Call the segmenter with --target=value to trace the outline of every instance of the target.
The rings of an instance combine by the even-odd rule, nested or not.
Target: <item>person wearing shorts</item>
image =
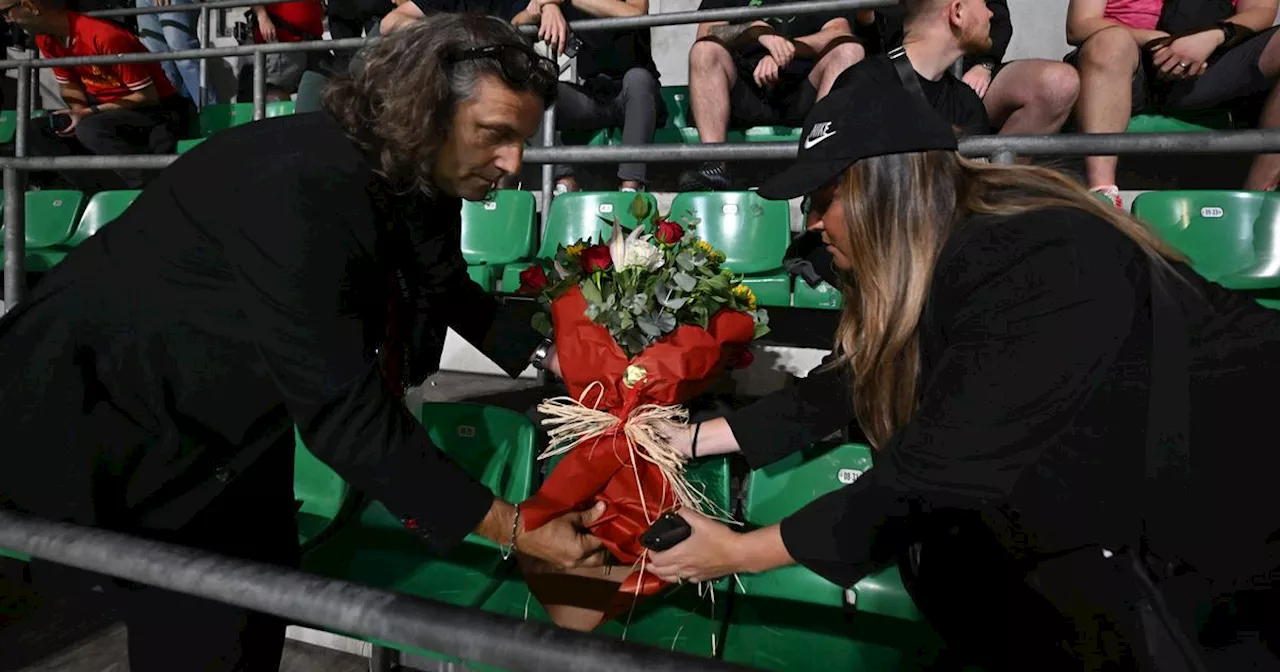
[[[255,43],[312,41],[323,39],[324,6],[317,0],[300,0],[293,2],[254,6],[253,11],[256,25],[253,35]],[[316,52],[277,52],[265,54],[267,97],[268,102],[290,100],[292,95],[297,89],[303,75],[318,56]],[[245,100],[244,82],[242,77],[241,100]],[[249,91],[251,96],[253,80],[249,80]],[[241,72],[251,72],[250,67]]]
[[[1081,92],[1076,111],[1080,131],[1088,133],[1119,133],[1125,130],[1132,115],[1145,111],[1183,111],[1207,109],[1267,96],[1258,127],[1280,129],[1280,105],[1275,86],[1280,70],[1280,43],[1276,38],[1277,0],[1231,0],[1235,13],[1208,19],[1188,30],[1166,31],[1164,0],[1070,0],[1067,24],[1068,42],[1078,47],[1064,59],[1080,70]],[[1120,190],[1116,184],[1117,156],[1095,156],[1086,158],[1086,175],[1090,189],[1120,205]],[[1249,190],[1273,190],[1280,179],[1280,155],[1260,155],[1255,159],[1244,187]]]
[[[697,39],[690,52],[689,73],[691,113],[701,143],[724,143],[729,130],[765,125],[800,126],[813,104],[828,93],[840,73],[865,57],[865,50],[854,38],[848,17],[827,15],[802,15],[781,17],[735,24],[717,21],[699,23]],[[682,175],[679,186],[682,191],[728,190],[732,181],[724,162],[711,162]],[[785,4],[785,0],[702,0],[699,9],[709,10],[746,5],[755,6]]]

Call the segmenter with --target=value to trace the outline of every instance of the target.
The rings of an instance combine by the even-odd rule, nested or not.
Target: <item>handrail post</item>
[[[542,165],[542,204],[541,223],[538,240],[542,239],[549,217],[554,180],[554,164],[548,163]],[[556,116],[554,105],[548,107],[543,116],[542,127],[542,146],[549,149],[554,145]]]
[[[265,51],[258,50],[253,53],[253,117],[255,121],[263,119],[265,115],[266,84],[265,77]]]
[[[23,298],[25,291],[25,186],[25,171],[12,167],[3,169],[4,205],[4,312],[12,311]],[[15,107],[16,122],[14,148],[14,157],[23,157],[26,153],[27,135],[31,110],[31,73],[33,69],[29,66],[20,66],[17,75],[17,99]]]
[[[199,99],[196,103],[201,107],[208,105],[208,58],[201,58],[199,62]],[[208,48],[210,39],[210,11],[208,6],[202,5],[200,9],[199,20],[200,25],[199,42],[201,49]]]

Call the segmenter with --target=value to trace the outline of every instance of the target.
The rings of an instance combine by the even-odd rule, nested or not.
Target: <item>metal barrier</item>
[[[317,626],[335,632],[400,644],[514,671],[717,672],[745,671],[751,668],[592,635],[399,594],[266,564],[257,563],[98,529],[51,521],[0,510],[0,546],[53,562],[274,615],[295,623]]]

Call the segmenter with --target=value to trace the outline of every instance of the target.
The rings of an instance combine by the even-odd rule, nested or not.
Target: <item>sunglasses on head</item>
[[[451,56],[448,61],[453,64],[465,61],[489,59],[497,62],[505,79],[514,84],[521,85],[525,84],[539,74],[551,81],[558,79],[559,68],[554,61],[538,55],[532,50],[509,44],[465,49]]]

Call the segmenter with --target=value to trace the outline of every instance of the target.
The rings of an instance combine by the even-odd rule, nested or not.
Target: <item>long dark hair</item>
[[[838,364],[851,367],[856,416],[866,436],[877,449],[908,422],[916,406],[920,368],[919,324],[942,248],[961,221],[973,215],[1012,215],[1050,207],[1074,207],[1104,220],[1135,242],[1156,263],[1185,259],[1136,218],[1108,204],[1103,204],[1077,183],[1057,171],[1033,166],[1003,166],[974,162],[948,150],[880,156],[857,162],[841,176],[835,198],[841,199],[850,250],[844,250],[853,269],[844,283],[844,306],[836,340]]]
[[[398,29],[363,49],[352,68],[331,81],[323,96],[323,108],[339,121],[349,137],[375,160],[375,171],[399,191],[421,190],[431,196],[434,192],[431,176],[436,156],[446,137],[457,104],[471,96],[481,75],[497,77],[515,91],[531,91],[543,97],[545,107],[553,104],[557,85],[555,67],[534,67],[528,79],[517,83],[506,77],[499,61],[490,57],[451,62],[451,56],[472,49],[496,45],[507,45],[528,51],[531,57],[536,57],[529,43],[514,26],[495,17],[463,13],[430,13],[419,22]]]

